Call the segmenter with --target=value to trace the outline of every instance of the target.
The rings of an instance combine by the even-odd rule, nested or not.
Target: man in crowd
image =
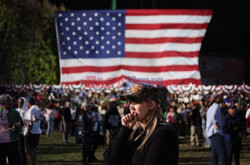
[[[94,104],[96,103],[90,102],[88,106],[88,109],[91,111],[92,127],[91,135],[90,146],[89,158],[88,161],[95,161],[97,160],[94,154],[97,148],[100,143],[100,134],[102,131],[102,117],[100,113],[98,111],[98,107]]]
[[[106,140],[106,144],[109,145],[109,142],[115,138],[115,137],[119,132],[121,124],[121,119],[120,115],[118,111],[116,100],[117,99],[114,98],[110,99],[110,103],[108,112],[105,115],[104,122],[104,126],[106,129],[107,138]]]
[[[77,127],[79,132],[78,132],[81,138],[82,146],[82,161],[84,165],[87,162],[89,154],[90,146],[90,136],[92,132],[92,123],[90,114],[86,106],[86,102],[82,104],[81,107],[79,114],[77,117]]]
[[[27,105],[29,109],[26,116],[24,121],[26,124],[25,134],[26,138],[26,149],[27,155],[30,161],[30,164],[32,165],[36,165],[36,156],[37,158],[36,152],[36,148],[39,143],[40,134],[42,134],[42,130],[40,129],[41,119],[42,115],[40,110],[38,106],[36,105],[35,104],[35,99],[31,96],[27,98]]]
[[[195,103],[192,108],[192,111],[190,113],[190,124],[191,122],[190,137],[191,145],[193,146],[197,145],[195,146],[199,146],[201,145],[200,138],[201,128],[200,130],[201,123],[201,119],[199,109],[200,109],[200,105],[197,103]]]
[[[20,163],[20,165],[26,165],[26,157],[25,148],[24,131],[25,127],[24,126],[20,134],[19,135],[19,144],[18,142],[19,147]],[[17,110],[20,114],[21,118],[24,120],[28,111],[27,101],[26,98],[22,97],[19,97],[17,101]]]
[[[68,137],[70,132],[71,118],[72,118],[71,116],[70,105],[70,101],[66,101],[65,105],[62,111],[62,120],[64,129],[63,136],[63,140],[64,144],[68,144]]]
[[[228,113],[225,117],[223,123],[223,130],[225,134],[225,136],[227,147],[227,157],[228,165],[231,165],[232,163],[232,159],[234,153],[235,165],[239,165],[240,163],[240,152],[241,148],[242,138],[241,127],[242,129],[241,121],[239,116],[236,112],[236,107],[235,105],[231,105],[228,109]]]
[[[227,160],[226,153],[225,143],[222,131],[222,121],[220,104],[221,102],[221,98],[218,94],[215,98],[215,102],[210,106],[207,112],[206,121],[206,129],[207,137],[210,139],[211,143],[211,165],[217,165],[219,159],[220,162],[220,165],[225,165],[227,164]]]

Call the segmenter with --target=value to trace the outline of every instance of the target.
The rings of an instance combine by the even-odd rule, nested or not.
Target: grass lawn
[[[57,133],[52,131],[51,136],[48,137],[44,135],[40,135],[40,143],[37,149],[37,164],[48,165],[52,164],[55,165],[81,165],[81,151],[82,147],[81,144],[77,145],[74,144],[74,137],[70,137],[68,145],[63,144],[62,136],[63,137],[62,133]],[[179,160],[179,165],[210,165],[210,150],[203,147],[191,147],[189,141],[189,137],[187,137],[181,141],[180,145]],[[241,153],[240,157],[240,161],[241,165],[250,165],[250,139],[243,138],[243,140]],[[104,165],[103,154],[104,149],[105,151],[106,146],[102,145],[98,147],[95,155],[99,162],[89,163],[91,165]]]

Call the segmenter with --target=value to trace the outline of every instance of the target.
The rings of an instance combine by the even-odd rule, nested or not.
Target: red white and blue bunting
[[[237,85],[223,85],[225,86],[221,86],[224,92],[228,93],[229,92],[233,92],[237,89]]]
[[[26,87],[26,85],[13,84],[12,86],[12,90],[16,92],[19,91],[23,91]]]
[[[196,85],[194,84],[190,84],[188,85],[178,85],[177,88],[180,92],[189,93],[193,93],[196,87]]]
[[[244,92],[250,94],[250,85],[242,85],[241,88]]]
[[[71,84],[73,85],[68,85],[68,86],[71,92],[72,91],[79,92],[83,90],[84,89],[84,85],[80,84],[76,85],[77,84]]]
[[[7,92],[13,91],[15,92],[22,91],[26,89],[28,89],[32,90],[36,92],[41,92],[51,87],[54,89],[60,89],[66,91],[76,91],[78,92],[84,90],[90,90],[94,92],[98,93],[104,90],[104,91],[111,92],[114,88],[117,92],[117,90],[123,90],[121,83],[120,83],[115,86],[117,87],[99,85],[91,86],[87,87],[81,84],[77,85],[60,85],[62,84],[56,85],[35,84],[23,85],[19,84],[5,85],[4,86]],[[193,93],[194,91],[203,92],[206,94],[210,92],[220,94],[224,92],[227,93],[231,92],[240,91],[245,93],[250,94],[250,85],[200,85],[191,84],[187,85],[170,85],[166,87],[169,93]]]
[[[42,92],[46,87],[46,85],[44,84],[31,84],[29,85],[29,89],[30,89],[36,92]]]

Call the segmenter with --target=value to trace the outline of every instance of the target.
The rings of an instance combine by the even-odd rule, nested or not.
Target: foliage
[[[58,59],[57,46],[54,22],[54,13],[57,9],[56,7],[50,4],[48,0],[41,1],[31,0],[24,0],[20,1],[16,0],[0,0],[0,75],[0,84],[9,83],[24,84],[24,83],[59,84],[59,72]]]

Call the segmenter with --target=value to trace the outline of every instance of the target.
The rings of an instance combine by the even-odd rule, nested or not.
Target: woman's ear
[[[156,105],[156,101],[152,100],[149,102],[150,110],[151,110],[155,109]]]

